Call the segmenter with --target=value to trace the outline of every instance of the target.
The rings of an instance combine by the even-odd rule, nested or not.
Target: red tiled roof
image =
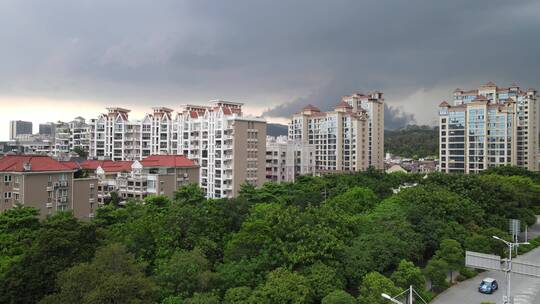
[[[494,87],[497,85],[491,81],[489,81],[489,82],[481,86],[486,87]]]
[[[320,109],[310,104],[309,104],[303,108],[304,112],[306,110],[316,111],[320,112]]]
[[[190,111],[190,117],[193,118],[198,118],[198,113],[194,111]]]
[[[222,107],[223,113],[226,115],[231,115],[232,113],[230,108],[228,107]]]
[[[197,166],[195,162],[189,159],[183,155],[152,155],[140,161],[141,165],[144,167],[193,167]]]
[[[61,164],[63,164],[63,165],[68,167],[74,170],[76,170],[80,169],[80,167],[79,163],[78,163],[74,161],[62,161]]]
[[[342,101],[335,107],[336,109],[341,108],[352,108],[352,106],[350,106],[347,102],[343,101]]]
[[[80,169],[91,170],[96,170],[99,166],[106,172],[124,172],[131,171],[131,166],[133,162],[131,161],[123,161],[101,160],[86,160],[80,164]]]
[[[53,171],[73,171],[73,169],[48,156],[32,155],[6,155],[0,159],[0,172],[30,172]],[[30,164],[29,170],[24,168],[24,164]]]

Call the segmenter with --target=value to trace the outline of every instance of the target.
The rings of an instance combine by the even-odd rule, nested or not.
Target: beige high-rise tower
[[[538,171],[538,98],[536,89],[522,90],[518,85],[514,84],[506,88],[499,87],[490,82],[477,89],[467,91],[459,89],[454,90],[454,100],[453,105],[443,101],[439,106],[440,140],[440,171],[450,173],[473,173],[482,171],[490,167],[505,165],[512,165],[524,167],[532,171]]]
[[[384,140],[384,101],[380,92],[375,92],[365,95],[358,93],[343,97],[341,102],[335,107],[333,111],[323,112],[311,105],[306,106],[301,112],[294,114],[289,125],[289,139],[296,147],[302,147],[302,151],[309,151],[309,153],[298,153],[302,156],[298,158],[301,163],[295,166],[301,168],[311,168],[310,172],[296,172],[296,175],[310,173],[353,171],[364,170],[371,166],[383,170]]]

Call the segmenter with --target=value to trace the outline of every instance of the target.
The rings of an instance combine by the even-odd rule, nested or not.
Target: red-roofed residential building
[[[97,183],[97,178],[75,178],[75,172],[79,170],[77,164],[72,162],[59,162],[47,156],[29,155],[6,155],[0,159],[0,210],[6,210],[17,204],[21,204],[39,209],[42,217],[64,210],[72,210],[75,216],[82,219],[87,219],[92,216],[97,204],[94,205],[96,196],[95,187]]]
[[[82,162],[80,166],[86,173],[99,179],[98,189],[98,202],[101,206],[106,203],[112,192],[117,192],[121,200],[136,199],[143,199],[149,195],[166,195],[172,198],[175,190],[182,186],[192,183],[199,183],[199,167],[195,161],[189,159],[182,155],[152,155],[140,161],[104,161],[90,160]]]

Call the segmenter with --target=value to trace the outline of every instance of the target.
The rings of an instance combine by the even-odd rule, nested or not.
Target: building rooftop
[[[0,159],[0,172],[33,172],[56,171],[66,171],[70,172],[75,170],[71,166],[64,164],[48,156],[36,155],[6,155]]]
[[[491,81],[489,81],[489,82],[481,86],[482,87],[496,87],[497,85]]]
[[[311,111],[315,111],[320,112],[320,109],[310,104],[309,104],[303,108],[304,111],[308,111],[307,110]]]
[[[80,163],[80,168],[86,170],[96,170],[99,166],[106,172],[124,172],[131,171],[131,166],[133,162],[131,161],[123,161],[101,160],[87,160]]]
[[[195,167],[198,165],[194,161],[189,159],[183,155],[151,155],[140,161],[143,167]]]
[[[348,109],[352,108],[352,106],[346,102],[345,101],[341,101],[335,108],[337,109],[340,108],[344,108]]]

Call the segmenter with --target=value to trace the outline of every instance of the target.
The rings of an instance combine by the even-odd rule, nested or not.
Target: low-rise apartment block
[[[10,208],[17,204],[21,204],[39,209],[41,218],[59,211],[72,210],[75,216],[82,219],[87,219],[92,217],[97,207],[96,200],[96,194],[97,179],[93,178],[76,179],[74,173],[78,170],[71,164],[59,162],[47,156],[27,155],[6,155],[0,159],[0,212]]]
[[[490,82],[477,89],[466,91],[459,89],[455,89],[453,105],[443,101],[439,106],[440,142],[440,171],[450,173],[476,173],[493,166],[510,165],[521,166],[533,171],[538,171],[537,153],[538,149],[538,98],[536,89],[523,90],[516,84],[506,88],[497,87],[494,83]]]
[[[98,187],[98,203],[101,205],[105,204],[110,197],[112,192],[116,192],[121,200],[138,199],[143,199],[149,195],[165,195],[172,198],[175,190],[186,185],[199,182],[199,166],[193,161],[181,155],[152,155],[141,161],[129,161],[91,160],[85,161],[80,164],[80,168],[85,171],[89,175],[95,177],[99,180]]]

